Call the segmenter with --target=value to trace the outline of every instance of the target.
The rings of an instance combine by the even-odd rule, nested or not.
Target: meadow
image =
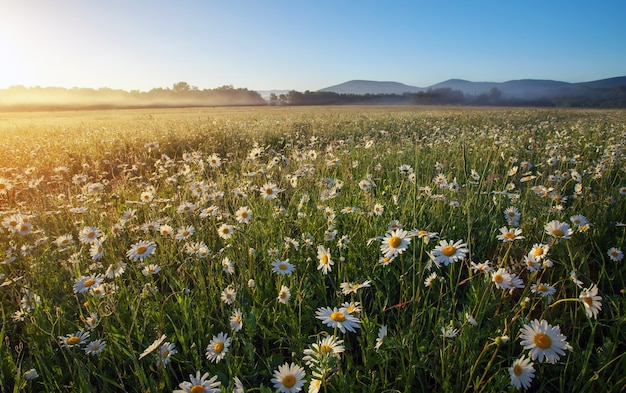
[[[63,392],[273,392],[358,392],[473,391],[601,392],[626,391],[626,266],[624,260],[626,216],[626,111],[601,110],[369,107],[265,108],[256,107],[20,113],[0,113],[0,299],[1,303],[0,390]]]

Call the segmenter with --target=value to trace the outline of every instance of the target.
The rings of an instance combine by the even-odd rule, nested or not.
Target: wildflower
[[[570,280],[571,280],[580,288],[584,287],[582,281],[578,280],[576,275],[575,271],[572,270],[570,273]]]
[[[86,244],[90,244],[96,242],[102,235],[101,230],[97,227],[84,227],[79,231],[78,235],[78,239],[80,243]]]
[[[580,293],[579,297],[579,301],[581,301],[585,307],[585,311],[588,317],[596,319],[598,314],[601,309],[602,305],[601,303],[602,297],[598,295],[598,288],[594,283],[590,288],[586,288]]]
[[[166,338],[166,335],[162,335],[161,337],[157,339],[149,346],[145,349],[139,357],[139,359],[141,359],[151,353],[159,347],[163,342]]]
[[[233,303],[235,299],[236,295],[236,293],[235,289],[232,285],[228,285],[221,293],[221,300],[228,304],[229,305]]]
[[[161,269],[159,265],[153,264],[149,264],[142,269],[142,273],[144,276],[155,275],[159,272],[161,271]]]
[[[74,283],[73,287],[74,293],[84,293],[102,284],[103,278],[101,274],[95,274],[97,275],[86,276],[82,276]]]
[[[514,361],[512,366],[508,368],[509,373],[511,381],[510,384],[515,387],[519,390],[520,388],[527,389],[529,388],[534,377],[535,371],[533,364],[530,359],[523,355],[521,358]]]
[[[308,348],[303,351],[304,355],[303,359],[309,367],[318,366],[327,364],[330,358],[339,358],[339,355],[345,351],[345,347],[342,345],[344,340],[339,340],[334,336],[328,336],[314,343]]]
[[[373,208],[372,214],[376,216],[382,216],[384,212],[384,205],[380,204],[381,203],[376,203]]]
[[[581,215],[575,215],[570,217],[570,220],[574,226],[575,227],[580,229],[583,228],[589,224],[587,218]]]
[[[241,310],[237,309],[235,310],[234,310],[230,317],[230,326],[233,331],[236,332],[240,331],[242,328],[243,323],[243,319]]]
[[[277,185],[271,182],[268,182],[263,185],[259,190],[260,190],[261,196],[263,199],[270,200],[276,199],[278,195],[277,194],[285,190],[279,189]]]
[[[465,313],[465,316],[468,323],[473,326],[478,326],[478,323],[474,317],[474,316],[469,313]]]
[[[275,391],[282,393],[292,393],[299,392],[302,388],[305,382],[305,377],[306,377],[304,369],[300,366],[293,363],[289,364],[285,363],[276,369],[273,374],[275,376],[271,380],[277,390]]]
[[[355,293],[356,294],[359,289],[366,287],[370,287],[370,285],[371,281],[367,280],[362,283],[358,283],[344,282],[340,284],[340,287],[344,295],[347,295],[351,293]]]
[[[437,279],[438,276],[436,272],[432,272],[424,281],[424,285],[427,287],[428,287],[432,286],[433,282]]]
[[[217,376],[213,376],[212,378],[208,379],[210,374],[208,372],[200,376],[200,371],[196,371],[195,377],[190,374],[189,377],[190,381],[185,381],[179,384],[180,389],[172,391],[175,393],[221,393],[220,385],[221,387],[221,382],[217,380]]]
[[[378,336],[376,340],[375,349],[378,350],[382,345],[383,344],[388,332],[387,327],[388,326],[384,325],[380,327],[378,332]]]
[[[523,238],[525,237],[521,235],[522,231],[521,229],[517,228],[512,228],[510,229],[505,226],[504,226],[499,229],[500,233],[501,234],[497,236],[497,239],[503,242],[511,242],[515,240],[525,239]]]
[[[544,229],[547,234],[551,236],[555,239],[569,239],[573,233],[573,231],[567,223],[556,221],[558,220],[554,220],[546,224]]]
[[[401,228],[398,228],[394,230],[390,230],[382,240],[382,243],[380,247],[381,251],[385,257],[392,257],[400,254],[407,249],[410,243],[411,239],[408,232]]]
[[[110,279],[116,278],[121,276],[125,271],[126,266],[127,264],[121,261],[118,262],[110,265],[109,266],[106,271],[105,276]]]
[[[607,254],[612,261],[617,262],[621,261],[624,257],[624,253],[619,249],[615,247],[611,247],[607,252]]]
[[[85,352],[87,355],[91,355],[93,356],[98,354],[102,352],[106,346],[106,342],[102,340],[98,339],[97,340],[91,341],[85,348]]]
[[[245,391],[245,390],[241,381],[238,377],[235,376],[233,380],[234,387],[233,389],[233,393],[244,393]]]
[[[452,326],[443,327],[442,325],[441,330],[441,337],[446,338],[455,338],[459,332]]]
[[[523,326],[520,331],[521,340],[520,344],[526,349],[530,350],[529,354],[532,360],[537,360],[540,362],[546,361],[550,363],[554,363],[559,360],[560,356],[565,354],[564,350],[572,350],[572,348],[566,341],[566,337],[562,334],[558,325],[553,327],[545,320],[538,321],[536,319]]]
[[[228,351],[230,344],[231,340],[226,333],[220,332],[217,336],[213,336],[206,349],[206,358],[212,362],[219,363],[225,356]]]
[[[36,308],[37,306],[41,304],[41,297],[38,295],[28,290],[24,290],[25,292],[21,300],[21,309],[28,312]]]
[[[360,306],[360,302],[345,302],[341,305],[349,315],[350,314],[361,312],[362,310]]]
[[[534,244],[530,251],[528,255],[533,257],[534,258],[539,261],[544,259],[547,256],[550,249],[550,246],[546,244],[536,244],[538,243]]]
[[[438,238],[438,233],[436,232],[429,232],[425,230],[418,230],[416,229],[410,232],[410,236],[421,238],[424,244],[425,243],[426,244],[432,239]]]
[[[349,314],[345,308],[336,309],[336,307],[332,309],[328,307],[321,307],[316,312],[316,318],[320,319],[324,324],[332,328],[339,328],[344,334],[346,331],[355,332],[355,328],[359,328],[359,319]]]
[[[331,258],[330,251],[323,246],[319,244],[317,252],[317,257],[319,262],[317,270],[322,270],[322,274],[327,274],[332,270],[332,266],[334,262]]]
[[[272,267],[272,271],[280,275],[287,275],[291,274],[295,270],[295,266],[293,264],[289,263],[289,259],[281,260],[277,258],[271,263]]]
[[[175,239],[179,241],[187,239],[195,233],[195,228],[192,226],[188,226],[186,227],[180,228],[175,236]]]
[[[490,264],[491,263],[488,259],[484,262],[478,263],[478,264],[474,262],[470,262],[470,269],[474,272],[490,272],[494,271]]]
[[[227,240],[233,236],[235,228],[233,225],[231,225],[223,223],[218,229],[218,234],[222,239]]]
[[[284,285],[282,285],[278,295],[277,299],[280,303],[287,304],[290,299],[291,295],[290,291],[288,287]]]
[[[460,261],[465,259],[468,252],[467,244],[460,240],[454,243],[451,241],[441,240],[439,244],[431,253],[431,257],[436,264],[438,265],[442,263],[446,266],[454,262]]]
[[[142,260],[147,257],[153,254],[156,248],[156,242],[142,240],[133,244],[126,254],[129,259],[134,260]]]
[[[71,234],[66,234],[60,236],[52,242],[61,250],[64,250],[74,242],[73,238]]]
[[[497,287],[501,289],[511,289],[511,275],[503,268],[499,268],[498,270],[492,273],[492,280],[496,286]]]
[[[531,292],[540,294],[542,297],[546,297],[548,301],[548,303],[551,303],[552,299],[552,295],[556,292],[556,289],[548,284],[544,283],[539,283],[541,284],[533,284],[531,287]]]
[[[235,217],[236,221],[240,223],[245,224],[249,223],[252,218],[252,210],[247,207],[248,206],[243,206],[238,209],[235,213]]]
[[[64,337],[60,336],[58,338],[59,342],[62,347],[70,348],[76,346],[86,343],[88,339],[90,334],[88,331],[84,331],[80,330],[73,334],[69,334]]]

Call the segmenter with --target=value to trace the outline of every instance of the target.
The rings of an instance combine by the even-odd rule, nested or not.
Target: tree
[[[191,89],[190,85],[186,82],[178,82],[173,85],[173,88],[174,92],[178,93],[182,92],[186,92],[190,90],[192,90]]]

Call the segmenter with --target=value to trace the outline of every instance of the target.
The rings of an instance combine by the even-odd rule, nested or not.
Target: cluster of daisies
[[[154,162],[119,164],[123,181],[137,186],[137,190],[123,190],[130,195],[112,223],[93,223],[100,218],[110,218],[110,211],[97,211],[108,190],[119,192],[108,178],[94,178],[86,172],[73,173],[66,167],[55,168],[53,182],[65,183],[77,195],[61,209],[72,218],[72,226],[45,227],[46,217],[14,210],[2,215],[3,267],[15,266],[20,259],[32,261],[34,256],[47,255],[66,260],[63,266],[74,275],[67,295],[83,300],[115,298],[121,277],[127,277],[132,266],[146,278],[145,291],[158,291],[151,280],[172,273],[158,256],[167,249],[181,250],[180,254],[200,265],[218,263],[227,283],[218,295],[221,302],[231,311],[223,325],[231,327],[206,338],[201,348],[208,364],[216,365],[232,354],[236,336],[242,329],[246,311],[235,272],[241,269],[229,250],[248,247],[251,258],[263,246],[268,263],[258,267],[280,283],[270,302],[284,308],[293,302],[289,276],[300,274],[319,274],[322,280],[337,275],[349,247],[364,248],[379,244],[375,260],[368,268],[390,269],[418,244],[426,249],[424,288],[431,288],[452,264],[466,267],[467,279],[485,282],[504,296],[530,287],[529,292],[547,308],[558,302],[576,301],[590,320],[599,318],[603,298],[596,283],[585,285],[571,269],[565,283],[575,285],[577,295],[571,298],[556,298],[564,283],[549,282],[543,274],[554,268],[553,253],[577,237],[590,232],[594,224],[580,213],[566,217],[568,200],[590,199],[587,178],[600,179],[617,160],[615,151],[608,151],[587,169],[575,168],[580,157],[565,157],[564,148],[550,147],[545,161],[539,165],[511,158],[502,189],[491,192],[495,205],[506,200],[508,208],[497,212],[504,225],[491,234],[507,254],[497,262],[475,260],[470,240],[446,239],[442,232],[407,228],[395,218],[363,244],[342,222],[345,215],[370,218],[378,223],[403,205],[402,195],[377,192],[386,175],[380,162],[368,166],[369,173],[347,185],[336,174],[349,155],[341,152],[353,147],[347,142],[330,144],[324,151],[315,137],[306,145],[277,152],[269,146],[255,145],[236,167],[244,179],[232,179],[232,187],[221,178],[234,156],[190,152],[177,161],[160,152],[159,142],[147,142],[144,147]],[[278,392],[299,392],[308,384],[309,393],[317,393],[335,377],[351,348],[344,343],[344,335],[359,334],[364,324],[363,302],[345,301],[319,307],[311,311],[319,325],[314,331],[316,339],[299,355],[272,370],[271,383]],[[531,387],[538,363],[554,364],[573,349],[559,327],[541,318],[523,321],[517,330],[522,353],[508,369],[511,384],[519,389]],[[464,195],[488,181],[480,171],[470,168],[466,184],[446,172],[445,163],[435,162],[436,175],[418,185],[421,177],[410,164],[400,164],[396,174],[417,190],[419,203],[461,211]],[[56,338],[62,350],[79,350],[93,357],[107,351],[106,332],[96,339],[102,316],[94,311],[80,318],[86,328]],[[0,274],[0,285],[19,288],[13,321],[23,323],[42,305],[42,288],[20,284],[29,270],[16,274],[9,268]],[[277,222],[290,226],[296,220],[313,222],[313,234],[294,230],[298,237],[282,236],[283,247],[267,247],[268,240],[254,234],[236,246],[234,240],[249,236],[249,228],[261,221],[264,229]],[[147,346],[131,349],[163,369],[181,358],[176,343],[163,334]],[[196,369],[176,392],[219,392],[224,387],[218,377]],[[523,188],[534,197],[548,201],[551,220],[526,220],[519,208]],[[7,204],[19,189],[37,189],[34,179],[27,181],[10,173],[0,178],[0,201]],[[370,287],[376,278],[349,281],[350,273],[343,272],[338,294],[353,298],[361,289]],[[384,350],[389,326],[376,322],[378,330],[374,351]],[[364,195],[362,204],[337,207],[345,193]],[[603,251],[610,261],[618,263],[624,259],[620,244]],[[523,228],[543,226],[538,242],[527,243]],[[454,339],[460,332],[453,325],[441,327],[441,338]],[[514,247],[523,249],[523,259],[512,265],[507,258]],[[303,249],[316,261],[311,265],[290,253]],[[235,376],[230,386],[236,392],[244,392],[244,384]],[[367,137],[358,148],[373,149],[377,142]],[[249,272],[248,288],[255,289],[255,272]],[[479,323],[469,313],[466,320],[473,326]],[[37,378],[37,370],[28,370],[28,379]],[[360,163],[352,159],[348,168],[359,168]],[[570,163],[570,170],[563,170],[559,163]],[[151,167],[150,173],[141,173],[141,166]],[[626,195],[624,186],[617,191],[620,196]],[[602,203],[616,203],[612,196]],[[367,310],[370,317],[378,310]],[[544,178],[544,186],[536,180]],[[65,194],[58,201],[69,199]]]

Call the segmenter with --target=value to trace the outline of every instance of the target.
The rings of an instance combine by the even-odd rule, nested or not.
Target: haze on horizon
[[[88,2],[78,0],[36,1],[5,0],[0,25],[0,89],[15,85],[102,88],[146,91],[184,81],[201,89],[211,89],[226,85],[254,90],[291,89],[302,91],[319,89],[354,79],[401,82],[413,86],[425,87],[453,78],[481,81],[501,82],[514,79],[551,79],[569,82],[582,82],[626,75],[626,1],[537,1],[514,2],[491,0],[472,2],[457,0],[445,2],[401,1],[384,4],[376,1],[342,2],[323,0],[313,2],[257,1],[178,1],[153,0]]]

